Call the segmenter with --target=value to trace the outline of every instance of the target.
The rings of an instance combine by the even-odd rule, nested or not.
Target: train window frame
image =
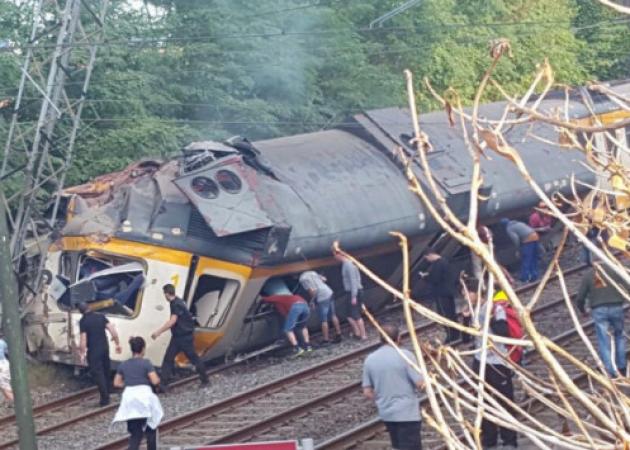
[[[91,252],[99,254],[99,256],[125,261],[127,263],[137,262],[141,265],[143,274],[146,280],[148,268],[146,260],[140,258],[123,255],[117,253],[104,251],[100,249],[87,249],[78,251],[74,250],[61,252],[60,258],[64,258],[64,255],[70,255],[71,259],[73,253],[75,258],[73,266],[71,269],[70,279],[71,285],[80,281],[79,277],[81,265],[87,254]],[[138,288],[136,296],[133,313],[128,315],[126,314],[110,312],[103,310],[94,310],[103,314],[108,317],[120,318],[130,320],[136,319],[139,316],[142,309],[144,289],[144,284]],[[72,312],[77,312],[73,308]]]
[[[195,274],[195,280],[188,296],[187,303],[189,307],[194,313],[197,324],[195,328],[207,330],[219,330],[226,322],[227,318],[231,312],[236,299],[242,288],[242,284],[240,280],[226,276],[220,275],[215,273],[203,271]],[[223,301],[223,294],[228,286],[232,286],[232,292],[226,300],[226,306],[220,312],[218,320],[213,325],[208,325],[213,321],[217,311],[209,316],[203,324],[199,322],[199,314],[197,304],[204,296],[217,291],[208,291],[197,297],[200,282],[203,277],[210,277],[222,280],[224,284],[217,298],[217,304]]]
[[[232,170],[224,169],[219,169],[214,175],[214,179],[221,189],[227,193],[232,194],[236,194],[240,193],[243,189],[243,181],[239,175]],[[230,187],[226,187],[226,183],[220,180],[220,174],[225,174],[229,176],[231,182],[238,182],[238,187],[234,188]]]

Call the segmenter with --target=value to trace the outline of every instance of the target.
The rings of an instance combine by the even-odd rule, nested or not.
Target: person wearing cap
[[[508,236],[515,246],[520,248],[521,267],[520,272],[520,279],[523,283],[537,280],[539,275],[538,270],[539,240],[539,234],[530,226],[523,222],[502,218],[500,222],[505,228]]]
[[[87,363],[91,375],[98,388],[100,395],[99,406],[105,406],[110,403],[109,392],[109,380],[111,369],[111,365],[106,330],[111,334],[111,340],[115,342],[115,350],[117,354],[121,354],[121,348],[118,335],[116,329],[108,320],[106,316],[100,313],[92,311],[87,303],[82,302],[78,306],[79,311],[83,314],[79,322],[80,336],[79,356],[83,364]]]

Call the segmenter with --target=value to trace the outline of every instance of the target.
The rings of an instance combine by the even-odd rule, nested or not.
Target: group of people
[[[321,345],[325,346],[342,341],[341,325],[336,312],[334,293],[324,276],[314,271],[310,270],[301,273],[298,280],[300,285],[309,297],[308,303],[302,296],[289,292],[285,292],[262,296],[262,300],[273,305],[284,318],[282,329],[292,347],[293,356],[299,356],[312,351],[308,330],[306,325],[309,318],[311,308],[317,310],[320,321],[323,340]],[[356,266],[351,261],[338,251],[333,250],[333,255],[341,264],[341,275],[343,287],[347,295],[348,321],[352,330],[352,336],[357,339],[368,340],[365,325],[361,315],[363,300],[363,289],[360,272]],[[335,337],[331,339],[329,322],[332,322],[335,332]]]
[[[166,331],[170,331],[171,337],[161,367],[161,380],[150,361],[144,357],[147,342],[140,336],[131,337],[129,341],[132,357],[119,365],[112,385],[117,388],[124,388],[120,404],[113,422],[126,422],[130,435],[129,450],[139,449],[144,435],[146,437],[148,450],[157,449],[156,430],[162,418],[163,412],[158,398],[154,392],[166,392],[172,375],[176,355],[183,352],[198,371],[202,386],[209,382],[204,364],[194,350],[193,340],[195,321],[184,301],[176,296],[175,287],[171,284],[167,284],[162,287],[164,295],[169,304],[170,310],[169,318],[161,327],[151,334],[151,338],[155,340]],[[103,314],[91,311],[88,304],[82,303],[77,306],[82,314],[79,324],[80,333],[79,356],[82,362],[87,364],[92,377],[100,393],[99,406],[104,407],[110,403],[110,359],[107,332],[114,343],[116,353],[121,353],[122,349],[116,329]],[[0,370],[3,365],[0,358]],[[2,379],[0,371],[0,384]]]
[[[382,346],[364,361],[362,383],[364,395],[376,403],[379,416],[384,423],[390,436],[392,447],[397,450],[422,450],[421,437],[421,418],[418,394],[424,387],[425,383],[418,370],[410,365],[409,361],[415,361],[415,356],[407,350],[394,348],[400,343],[400,330],[396,325],[387,324],[382,327],[385,336],[381,337]],[[497,397],[499,404],[507,410],[511,412],[510,401],[514,401],[513,372],[510,365],[505,359],[506,355],[515,362],[521,357],[514,355],[515,349],[499,343],[488,350],[485,365],[485,381],[502,395]],[[490,326],[492,334],[507,337],[513,337],[510,333],[508,322],[513,313],[508,303],[505,293],[499,290],[492,300]],[[500,436],[504,447],[517,447],[517,434],[513,429],[502,427],[485,418],[482,421],[481,437],[483,448],[490,448],[497,445]],[[487,299],[485,295],[478,296],[478,282],[469,281],[467,287],[470,302],[473,307]],[[475,341],[475,354],[471,368],[477,373],[481,373],[482,338],[478,336]],[[480,305],[480,324],[485,321],[486,305]],[[453,340],[453,335],[447,331],[447,339]],[[448,272],[448,268],[441,267],[440,273]],[[434,263],[440,259],[433,257]]]
[[[399,344],[399,332],[396,326],[386,325],[382,328],[387,338],[382,339],[383,346],[367,358],[364,364],[363,381],[364,395],[375,401],[380,416],[389,432],[393,448],[399,450],[421,450],[420,429],[421,423],[417,396],[424,383],[418,371],[412,368],[408,361],[416,361],[409,351],[395,349],[393,344]],[[583,276],[580,288],[575,300],[578,310],[585,316],[588,303],[595,328],[599,355],[603,370],[612,378],[627,377],[626,337],[624,331],[624,295],[619,289],[629,291],[628,286],[618,274],[597,262]],[[473,308],[479,311],[478,323],[485,323],[485,311],[490,311],[489,325],[492,335],[521,339],[523,330],[517,315],[511,306],[505,292],[495,285],[494,298],[487,300],[487,288],[481,264],[473,258],[473,276],[466,281],[464,292]],[[508,412],[513,412],[514,393],[512,364],[521,364],[523,348],[495,342],[486,352],[484,381],[494,389],[488,395],[495,395],[499,405]],[[528,224],[506,219],[501,222],[511,240],[520,247],[521,259],[520,279],[524,282],[538,279],[537,257],[540,234],[548,232],[553,224],[551,217],[542,210],[543,204],[538,209],[531,217]],[[427,271],[419,273],[426,282],[439,313],[454,322],[458,321],[455,303],[458,280],[447,259],[433,251],[424,256],[430,265]],[[484,418],[481,427],[481,443],[484,448],[492,448],[502,441],[503,447],[518,447],[516,431]],[[483,346],[481,337],[475,337],[472,370],[480,375]],[[480,226],[477,231],[482,241],[488,243],[492,236],[488,227]],[[460,337],[456,329],[447,327],[445,343],[451,343]],[[470,340],[470,336],[463,334],[462,341]],[[493,302],[489,309],[485,304],[486,300]],[[514,282],[508,275],[508,282]]]

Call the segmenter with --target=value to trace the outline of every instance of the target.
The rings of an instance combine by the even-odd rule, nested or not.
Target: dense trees
[[[487,41],[500,36],[510,38],[517,58],[502,62],[498,73],[505,86],[516,91],[526,85],[533,66],[548,56],[562,82],[577,84],[590,79],[626,78],[630,45],[628,24],[591,0],[426,0],[377,28],[367,28],[371,21],[402,3],[397,0],[192,0],[133,2],[133,7],[120,0],[114,1],[108,26],[108,41],[102,46],[84,114],[87,126],[82,130],[69,182],[76,183],[103,172],[113,170],[144,156],[163,155],[177,151],[181,145],[194,138],[219,139],[238,134],[257,139],[333,126],[360,109],[402,104],[404,92],[401,71],[409,66],[418,80],[427,75],[440,89],[453,85],[470,98],[481,73],[487,65]],[[4,2],[0,7],[0,30],[14,30],[11,35],[0,34],[0,41],[7,39],[25,42],[28,31],[28,3]],[[0,53],[0,100],[14,96],[18,78],[17,57]],[[7,110],[0,109],[0,138],[6,128]],[[434,107],[426,96],[423,100],[425,109]],[[35,114],[25,106],[25,116]]]

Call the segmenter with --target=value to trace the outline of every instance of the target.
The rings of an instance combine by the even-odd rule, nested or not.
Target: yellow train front
[[[167,161],[140,161],[120,172],[104,175],[89,183],[65,190],[62,235],[51,245],[46,258],[46,278],[38,295],[27,305],[26,330],[30,350],[40,358],[75,365],[79,315],[75,305],[84,300],[92,309],[105,313],[118,330],[124,343],[130,336],[141,335],[148,341],[147,356],[159,366],[169,339],[167,332],[154,342],[148,336],[168,319],[168,305],[162,294],[162,285],[172,283],[196,316],[198,324],[195,335],[196,350],[207,360],[260,348],[281,337],[279,316],[259,303],[261,289],[295,289],[299,272],[313,268],[325,274],[338,295],[342,297],[339,267],[329,253],[334,240],[357,255],[386,280],[398,284],[402,275],[399,248],[387,232],[400,230],[411,238],[414,264],[425,249],[440,242],[441,230],[425,211],[419,199],[410,192],[397,152],[414,153],[409,143],[411,124],[406,110],[391,108],[357,114],[348,127],[251,143],[241,138],[224,142],[196,142],[183,149],[181,157]],[[471,159],[458,131],[450,127],[444,112],[422,115],[423,128],[432,138],[433,149],[428,158],[440,188],[457,215],[467,215]],[[585,160],[578,151],[557,151],[529,136],[534,135],[558,142],[557,132],[548,126],[527,124],[513,127],[510,134],[522,134],[517,144],[537,181],[550,193],[559,190],[569,194],[569,177],[593,183],[593,175],[580,164]],[[505,215],[515,216],[525,211],[538,200],[508,161],[496,157],[483,161],[484,198],[479,215],[484,222],[493,223]],[[373,285],[366,282],[366,300],[370,308],[381,307],[388,299]],[[484,106],[484,115],[501,117],[502,103]],[[121,356],[110,352],[114,362],[130,357],[126,348]],[[339,302],[341,317],[345,316],[344,302]]]

